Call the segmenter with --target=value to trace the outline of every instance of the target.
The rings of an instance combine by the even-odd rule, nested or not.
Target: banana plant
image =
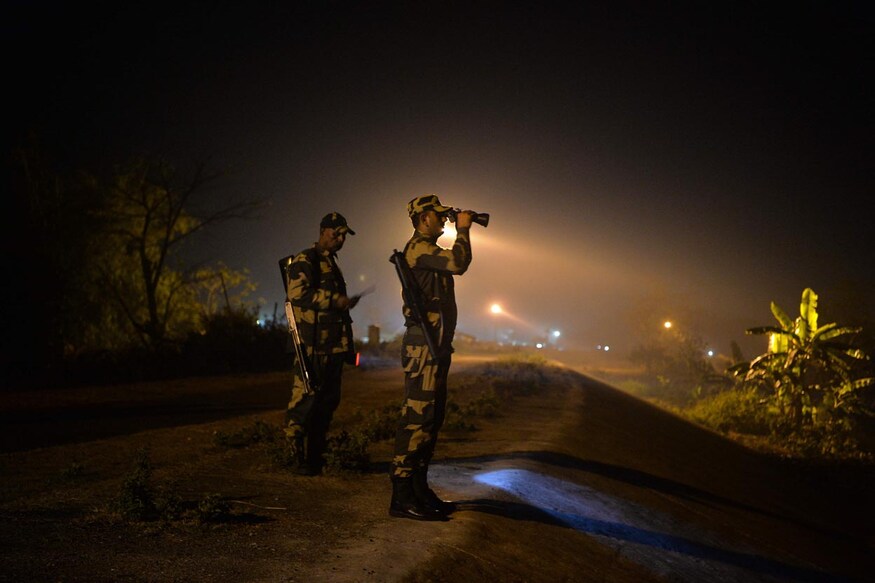
[[[858,372],[869,356],[850,342],[848,338],[862,330],[857,327],[841,327],[834,323],[818,326],[817,295],[810,287],[802,292],[799,317],[792,319],[775,302],[771,302],[771,311],[778,322],[778,326],[765,326],[748,329],[745,333],[753,335],[769,335],[768,352],[751,361],[739,363],[727,370],[738,378],[769,392],[784,420],[794,429],[807,425],[840,423],[849,414],[859,412],[863,406],[857,398],[861,389],[875,384],[875,378],[858,378]]]

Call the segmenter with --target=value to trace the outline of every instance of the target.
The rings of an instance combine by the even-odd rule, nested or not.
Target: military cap
[[[412,218],[421,213],[433,210],[439,214],[452,210],[452,207],[442,205],[437,195],[424,195],[415,198],[410,201],[407,206],[409,216]]]
[[[355,235],[355,232],[349,227],[346,219],[340,214],[335,211],[324,216],[320,224],[320,228],[334,228],[341,234],[349,233],[351,235]]]

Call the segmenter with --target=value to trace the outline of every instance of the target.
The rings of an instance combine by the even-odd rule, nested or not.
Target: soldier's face
[[[440,237],[444,232],[444,226],[447,220],[446,215],[440,215],[431,209],[423,216],[423,223],[426,228],[426,233],[433,237]]]
[[[346,236],[346,232],[340,232],[336,229],[328,227],[323,229],[320,236],[320,246],[329,251],[330,252],[336,252],[340,250],[344,244]]]

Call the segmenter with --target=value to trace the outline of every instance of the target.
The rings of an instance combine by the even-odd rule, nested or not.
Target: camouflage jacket
[[[315,245],[295,256],[288,268],[288,282],[287,297],[292,305],[302,341],[305,345],[308,353],[333,354],[354,352],[352,321],[348,309],[339,309],[335,307],[338,297],[347,294],[345,281],[336,260],[336,255],[320,249]]]
[[[451,347],[457,322],[457,309],[455,297],[453,275],[463,275],[472,261],[472,255],[468,228],[458,229],[453,247],[449,249],[438,246],[435,238],[429,237],[417,231],[408,242],[404,250],[404,255],[418,285],[432,330],[437,331],[436,337],[440,346]],[[421,330],[412,317],[410,308],[406,304],[402,307],[409,336],[421,336]]]

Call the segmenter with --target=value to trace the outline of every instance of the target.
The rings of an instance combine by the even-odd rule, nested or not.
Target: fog
[[[276,261],[315,242],[320,218],[333,210],[345,215],[356,232],[339,255],[351,292],[377,285],[353,312],[357,336],[375,323],[387,338],[401,329],[399,287],[388,258],[412,233],[405,206],[412,197],[435,192],[445,204],[492,214],[489,228],[472,227],[473,264],[457,283],[461,332],[488,339],[509,328],[520,341],[557,329],[563,345],[587,348],[606,343],[628,351],[650,324],[670,317],[723,353],[734,339],[753,350],[761,339],[744,338],[744,328],[772,323],[768,304],[774,300],[793,314],[805,286],[838,303],[851,295],[873,298],[871,257],[872,136],[870,19],[852,7],[804,6],[788,14],[779,7],[705,7],[701,10],[557,3],[508,6],[474,3],[427,6],[388,3],[354,9],[331,3],[203,11],[182,4],[171,14],[120,6],[44,13],[21,5],[10,18],[7,40],[37,47],[13,65],[23,89],[14,95],[19,130],[34,129],[69,167],[108,167],[115,160],[142,153],[164,156],[180,165],[203,158],[228,175],[202,198],[203,207],[254,197],[268,203],[257,220],[231,223],[205,233],[185,252],[192,261],[222,260],[233,268],[250,270],[266,315],[283,297]],[[511,315],[493,316],[487,309],[495,301]],[[870,298],[858,314],[873,314]]]

